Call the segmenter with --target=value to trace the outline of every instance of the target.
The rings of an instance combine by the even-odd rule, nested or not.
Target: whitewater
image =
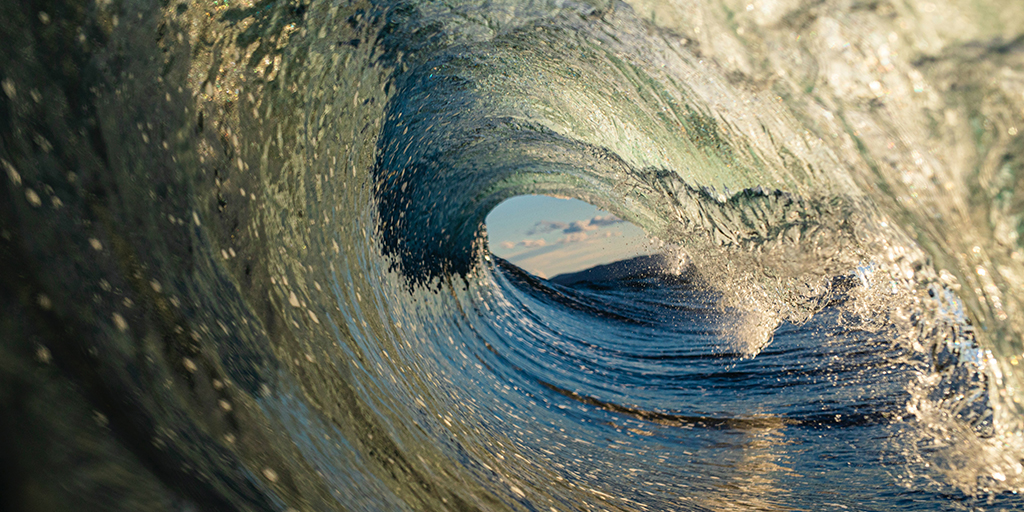
[[[87,2],[0,0],[0,500],[5,510],[495,510],[553,511],[1012,510],[1024,507],[1024,246],[1024,10],[1024,2],[994,0],[440,1],[244,0],[98,0]],[[490,253],[485,218],[503,200],[532,193],[580,199],[641,227],[662,249],[644,272],[575,280],[541,279]]]

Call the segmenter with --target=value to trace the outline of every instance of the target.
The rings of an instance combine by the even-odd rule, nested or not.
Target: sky
[[[491,252],[542,278],[549,278],[559,274],[581,270],[594,266],[654,252],[648,238],[640,228],[582,201],[538,195],[512,197],[498,206],[485,218]]]

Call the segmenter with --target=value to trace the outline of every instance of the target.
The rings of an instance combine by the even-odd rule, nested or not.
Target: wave
[[[0,253],[2,296],[0,491],[12,509],[419,510],[765,510],[846,507],[864,511],[1017,507],[1024,471],[1021,353],[1020,194],[1024,7],[982,2],[843,3],[375,2],[249,0],[240,2],[2,2]],[[489,254],[484,217],[503,200],[522,193],[575,197],[610,211],[664,242],[671,272],[629,272],[629,263],[547,281]]]

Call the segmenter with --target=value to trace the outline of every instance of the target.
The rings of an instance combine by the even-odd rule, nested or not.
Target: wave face
[[[213,2],[1,1],[0,162],[0,316],[1,493],[12,510],[894,510],[1008,509],[1020,507],[1024,476],[1024,345],[1024,220],[1024,3],[991,0],[671,2],[218,0]],[[483,220],[494,206],[520,193],[577,197],[631,221],[665,243],[677,271],[563,285],[540,280],[489,254]]]

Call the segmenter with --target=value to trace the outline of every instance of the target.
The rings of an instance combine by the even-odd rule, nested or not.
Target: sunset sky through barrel
[[[493,253],[540,277],[550,277],[653,252],[653,246],[640,228],[582,201],[537,195],[511,197],[494,209],[486,219],[490,248]]]

